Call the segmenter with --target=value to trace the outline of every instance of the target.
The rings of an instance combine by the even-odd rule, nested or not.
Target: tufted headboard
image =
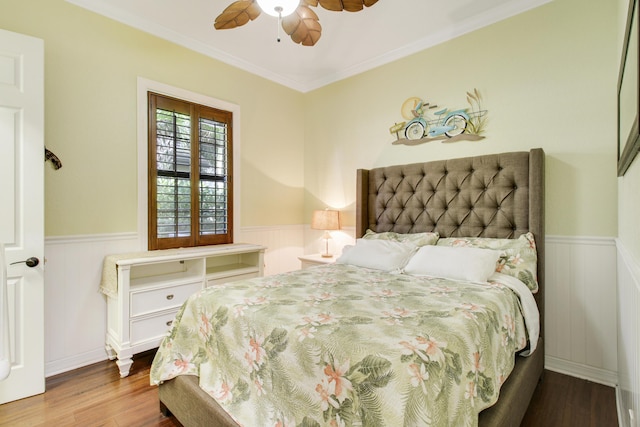
[[[535,238],[538,252],[538,279],[540,290],[535,296],[542,316],[544,300],[544,151],[538,147],[527,152],[513,152],[464,158],[382,167],[369,170],[361,169],[357,170],[357,188],[356,237],[361,237],[368,228],[376,232],[393,231],[399,233],[438,232],[441,237],[474,237],[515,238],[531,230]]]

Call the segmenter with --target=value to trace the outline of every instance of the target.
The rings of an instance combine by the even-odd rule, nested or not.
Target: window
[[[232,113],[206,106],[149,92],[148,97],[149,114],[148,121],[148,181],[149,185],[148,216],[148,246],[150,250],[229,243],[233,243],[233,187],[231,183],[233,174],[232,165]]]

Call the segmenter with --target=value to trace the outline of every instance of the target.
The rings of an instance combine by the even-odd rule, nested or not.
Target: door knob
[[[14,262],[9,265],[12,265],[21,263],[25,263],[28,267],[34,267],[38,265],[40,261],[39,260],[37,257],[31,257],[27,259],[26,260]]]

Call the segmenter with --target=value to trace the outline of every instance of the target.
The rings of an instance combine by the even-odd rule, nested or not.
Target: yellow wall
[[[616,142],[616,107],[615,88],[619,61],[616,28],[618,16],[617,9],[604,0],[590,2],[586,8],[580,0],[556,0],[546,5],[357,76],[314,91],[305,97],[305,161],[306,217],[310,217],[310,211],[327,204],[346,209],[346,223],[354,223],[355,169],[386,165],[543,147],[546,153],[547,212],[547,234],[564,235],[615,236],[617,229]],[[406,98],[417,96],[450,108],[467,107],[465,91],[477,88],[484,96],[489,120],[485,140],[446,144],[432,142],[416,146],[393,145],[388,127],[403,120],[399,109]]]
[[[136,82],[138,76],[186,89],[239,105],[241,109],[241,167],[242,197],[241,226],[250,226],[302,223],[303,185],[302,94],[85,10],[61,0],[0,0],[0,28],[41,38],[45,40],[45,143],[63,161],[63,168],[57,171],[47,166],[45,180],[46,236],[128,232],[136,230],[137,214],[136,135]]]
[[[585,8],[580,0],[559,0],[395,62],[303,95],[281,86],[59,0],[0,0],[0,28],[44,38],[46,57],[46,145],[62,158],[64,166],[59,172],[46,168],[46,234],[50,236],[134,231],[136,227],[136,78],[140,76],[240,105],[242,114],[242,226],[308,223],[312,209],[329,206],[345,209],[345,225],[353,225],[356,168],[543,147],[547,154],[547,233],[561,235],[614,236],[617,232],[616,132],[615,87],[619,62],[617,24],[620,13],[605,0],[593,1]],[[478,88],[484,96],[489,122],[484,141],[446,144],[435,142],[412,147],[393,144],[387,128],[401,119],[400,106],[407,97],[418,96],[450,108],[466,107],[465,91]]]

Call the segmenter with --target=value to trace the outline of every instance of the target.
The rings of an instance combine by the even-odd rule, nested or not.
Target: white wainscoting
[[[303,250],[304,246],[304,231],[305,227],[302,225],[296,225],[292,226],[249,227],[244,227],[240,229],[240,237],[235,241],[257,244],[267,247],[265,254],[265,274],[266,276],[300,269],[301,264],[298,257],[304,254]]]
[[[614,239],[551,236],[547,238],[547,295],[546,336],[547,368],[579,377],[607,384],[617,384],[616,326],[615,245]],[[106,301],[98,291],[103,257],[108,254],[141,250],[137,233],[124,234],[59,237],[47,238],[45,242],[46,269],[45,334],[45,374],[49,376],[107,359],[104,344],[106,325]],[[316,252],[319,246],[310,243],[316,236],[304,225],[248,227],[241,229],[236,241],[261,244],[268,248],[265,254],[265,275],[300,269],[298,257],[307,251]],[[350,241],[349,230],[344,230],[345,238],[335,238],[336,247]],[[334,253],[339,254],[341,249],[337,247]]]
[[[133,233],[60,237],[45,238],[45,375],[50,376],[107,359],[104,347],[106,327],[106,300],[98,290],[104,256],[110,254],[141,251],[138,235]],[[265,275],[300,269],[300,262],[297,257],[303,254],[304,225],[255,227],[241,228],[236,241],[260,244],[267,247],[265,254]]]
[[[139,239],[136,233],[65,237],[64,238],[52,237],[45,239],[45,375],[49,376],[107,359],[104,347],[106,328],[106,299],[98,290],[101,276],[102,264],[105,255],[139,251]]]
[[[546,353],[545,368],[611,386],[617,384],[616,292],[616,247],[614,238],[547,236],[546,243],[545,347]]]
[[[618,254],[617,270],[618,274],[618,368],[619,386],[617,390],[618,412],[619,425],[626,427],[640,427],[640,365],[640,266],[627,251],[619,239],[617,242]]]

